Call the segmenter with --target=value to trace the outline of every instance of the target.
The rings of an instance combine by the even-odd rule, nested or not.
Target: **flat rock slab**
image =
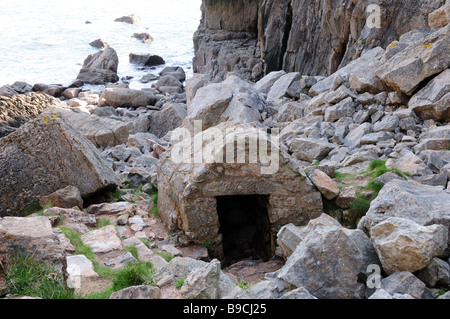
[[[92,262],[84,255],[76,255],[74,256],[66,256],[67,266],[67,270],[68,276],[67,283],[69,288],[81,288],[83,278],[98,277],[100,276],[94,271],[94,267]]]
[[[92,231],[83,235],[82,238],[83,243],[91,247],[94,253],[105,253],[117,250],[121,250],[123,247],[122,243],[119,237],[116,229],[114,225],[110,225],[100,229]]]
[[[60,271],[65,259],[65,251],[63,246],[59,239],[58,235],[53,230],[50,221],[48,217],[38,216],[40,217],[8,217],[0,218],[0,260],[2,260],[2,255],[10,256],[14,250],[16,251],[31,255],[35,260],[43,260],[56,263]]]
[[[72,125],[76,129],[84,135],[94,145],[99,148],[105,148],[109,146],[114,146],[126,143],[128,139],[131,126],[130,123],[120,121],[83,112],[78,112],[65,110],[57,112]]]

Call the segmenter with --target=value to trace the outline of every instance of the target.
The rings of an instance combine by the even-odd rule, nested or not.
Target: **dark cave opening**
[[[268,195],[239,195],[235,196],[217,196],[217,210],[220,226],[220,232],[222,235],[223,256],[222,264],[226,266],[247,258],[266,261],[272,257],[274,252],[273,242],[268,214]]]

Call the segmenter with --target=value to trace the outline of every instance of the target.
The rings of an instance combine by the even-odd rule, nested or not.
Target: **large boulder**
[[[130,122],[124,122],[110,118],[97,116],[89,113],[64,110],[59,110],[58,114],[68,122],[94,145],[99,148],[104,148],[109,146],[113,146],[123,144],[127,142],[130,130],[132,126]]]
[[[40,92],[48,94],[52,96],[57,97],[61,96],[62,94],[67,88],[61,85],[57,84],[47,84],[37,83],[33,86],[32,90],[36,92]]]
[[[449,23],[450,19],[450,2],[446,2],[443,6],[430,13],[428,17],[430,27],[433,28],[440,28],[444,27]]]
[[[182,93],[183,91],[183,85],[178,78],[173,74],[167,73],[161,76],[161,77],[153,86],[158,89],[161,93],[165,94],[178,93]]]
[[[291,122],[303,117],[304,115],[304,107],[303,103],[299,102],[289,102],[284,104],[278,109],[277,118],[277,123]]]
[[[339,189],[334,181],[325,173],[318,169],[314,169],[309,175],[309,177],[312,182],[318,189],[326,199],[331,200],[335,198],[339,195]]]
[[[121,22],[131,24],[135,24],[140,22],[140,17],[133,14],[131,14],[129,15],[120,17],[115,19],[114,21],[117,22]]]
[[[328,107],[325,111],[324,119],[328,122],[334,122],[342,118],[347,117],[351,117],[355,112],[355,103],[354,103],[352,98],[348,97],[337,104],[333,106]]]
[[[158,271],[163,268],[167,266],[168,262],[165,259],[158,255],[146,246],[141,240],[136,237],[132,237],[124,240],[123,243],[124,247],[132,246],[136,247],[138,252],[139,260],[147,262],[148,261],[152,262],[153,267]],[[119,216],[125,216],[124,214]]]
[[[305,230],[306,235],[289,258],[284,266],[278,272],[277,278],[281,279],[298,288],[303,287],[313,295],[318,298],[325,299],[351,299],[355,297],[358,281],[358,275],[360,272],[363,261],[361,251],[346,234],[344,230],[337,221],[331,221],[329,217],[323,215],[318,218],[309,222]]]
[[[277,81],[276,80],[270,89],[267,95],[267,101],[270,102],[274,101],[281,98],[285,96],[289,88],[294,81],[299,81],[301,77],[301,74],[296,72],[293,72],[282,75]]]
[[[136,64],[146,66],[153,66],[165,64],[165,62],[163,58],[157,55],[145,54],[138,54],[130,53],[129,56],[129,62],[133,64]]]
[[[83,235],[82,238],[83,243],[91,247],[94,253],[105,253],[113,251],[121,250],[123,247],[121,239],[118,237],[118,233],[116,228],[113,224],[105,227],[95,230],[89,232]]]
[[[409,180],[394,180],[387,183],[382,189],[376,199],[372,201],[370,208],[366,215],[360,222],[357,227],[369,233],[373,227],[391,217],[404,218],[413,221],[422,226],[427,226],[437,224],[444,225],[448,230],[450,227],[450,210],[447,208],[450,207],[450,194],[444,190],[442,186],[433,186],[425,185],[415,181]]]
[[[432,299],[432,294],[430,290],[426,286],[426,285],[410,272],[405,271],[401,272],[397,272],[381,280],[381,288],[391,295],[400,294],[407,294],[416,299]]]
[[[433,258],[441,255],[447,246],[448,234],[448,228],[442,225],[438,225],[422,226],[411,220],[403,218],[391,217],[371,228],[371,237],[374,245],[383,267],[387,274],[391,274],[395,272],[405,271],[414,272],[424,268]]]
[[[408,95],[412,95],[422,82],[434,75],[438,74],[446,69],[450,66],[450,52],[449,47],[450,39],[449,29],[450,31],[450,24],[448,26],[433,32],[424,39],[413,44],[396,54],[380,67],[376,72],[376,76],[384,82],[387,86],[396,91],[402,92]]]
[[[282,71],[275,71],[271,72],[255,83],[254,88],[261,93],[266,94],[268,94],[275,82],[279,80],[280,78],[286,74],[286,72],[281,70]],[[286,91],[282,93],[284,94]]]
[[[40,115],[10,135],[1,139],[0,154],[0,188],[6,191],[0,199],[0,215],[6,215],[17,214],[24,210],[28,205],[38,202],[41,196],[50,194],[55,191],[70,185],[79,188],[82,197],[88,197],[100,191],[115,188],[120,182],[112,169],[100,155],[92,144],[66,121],[56,113],[49,113]]]
[[[131,36],[134,38],[141,40],[142,43],[150,43],[154,40],[152,36],[150,34],[146,33],[135,33]]]
[[[448,121],[450,118],[450,69],[448,69],[437,76],[411,98],[408,104],[409,109],[413,110],[422,120],[432,119],[436,121]]]
[[[93,41],[88,44],[98,49],[103,49],[109,47],[109,44],[103,40],[101,39],[97,39]]]
[[[218,124],[218,120],[227,107],[233,97],[233,93],[229,88],[217,83],[213,83],[198,89],[194,98],[191,102],[187,109],[188,118],[195,120],[202,120],[203,130]]]
[[[141,90],[137,90],[125,88],[108,88],[103,91],[100,97],[100,106],[104,106],[108,105],[116,108],[119,107],[132,107],[136,108],[140,106],[154,105],[156,102],[156,98],[152,93]]]
[[[437,258],[433,258],[427,265],[425,268],[418,272],[417,277],[422,281],[429,287],[442,286],[450,286],[450,264],[442,259]]]
[[[351,63],[352,67],[350,72],[349,83],[351,88],[355,90],[359,93],[363,93],[367,92],[375,94],[383,91],[384,87],[383,83],[375,76],[375,72],[382,64],[382,58],[384,55],[385,51],[378,47],[366,53],[362,54],[361,58],[356,60]]]
[[[160,71],[159,75],[163,77],[163,76],[168,75],[173,75],[178,81],[182,82],[186,80],[186,74],[183,68],[179,66],[170,66],[172,67],[167,67]]]
[[[97,227],[97,220],[95,215],[89,214],[85,212],[78,209],[64,208],[56,207],[52,207],[45,210],[44,213],[45,214],[53,216],[59,216],[60,221],[59,223],[75,230],[80,233],[85,233],[89,231],[89,228],[93,228]]]
[[[65,250],[57,234],[52,228],[51,223],[48,217],[39,216],[41,217],[8,217],[0,218],[0,260],[6,260],[8,265],[8,259],[17,254],[27,255],[38,261],[43,261],[54,264],[57,271],[61,273],[64,269],[66,264],[65,259]]]
[[[0,88],[0,96],[2,97],[6,97],[10,98],[20,93],[16,92],[10,85],[5,85],[1,87]]]
[[[303,239],[305,234],[298,227],[291,223],[284,226],[278,231],[277,235],[277,239],[276,241],[281,250],[283,258],[287,259],[295,250],[298,245]]]
[[[316,160],[320,161],[328,155],[328,153],[336,147],[333,144],[316,139],[312,138],[294,138],[288,141],[288,146],[290,150],[298,159],[309,162]]]
[[[148,118],[149,122],[148,131],[153,134],[159,138],[163,137],[164,135],[182,125],[183,121],[187,117],[186,105],[177,103],[168,103],[159,111],[152,111]]]
[[[119,79],[117,73],[119,61],[118,56],[116,52],[113,48],[109,47],[101,51],[90,55],[86,58],[80,71],[77,77],[77,79],[87,83],[101,85],[105,84],[109,82],[116,83]]]
[[[77,207],[82,210],[83,206],[83,202],[80,191],[75,187],[70,185],[66,187],[50,194],[46,196],[41,197],[40,204],[43,208],[48,205],[52,205],[52,207],[70,208]]]
[[[382,48],[377,47],[368,51],[356,60],[341,68],[326,78],[318,82],[312,86],[308,95],[315,96],[321,93],[337,89],[346,78],[351,79],[350,83],[353,89],[357,90],[361,93],[368,92],[378,92],[383,89],[383,85],[374,75],[375,69],[368,68],[368,64],[373,68],[380,64],[380,60],[385,52]]]
[[[266,105],[263,96],[253,88],[252,84],[233,75],[229,77],[221,83],[213,83],[205,86],[198,89],[194,98],[188,106],[188,115],[187,119],[191,122],[197,120],[201,120],[203,125],[203,129],[207,129],[222,122],[231,121],[243,123],[259,122],[261,117],[260,114]]]
[[[84,282],[89,278],[99,278],[100,276],[95,272],[93,264],[85,255],[76,255],[72,256],[66,256],[68,278],[67,279],[67,286],[70,288],[81,289]]]
[[[431,174],[432,172],[428,166],[417,156],[413,152],[409,151],[404,151],[399,159],[391,159],[391,158],[386,161],[386,167],[390,169],[398,169],[411,175],[412,176],[418,176]]]
[[[205,297],[211,297],[210,292],[219,299],[226,298],[231,298],[236,295],[237,291],[241,290],[224,272],[217,268],[219,266],[215,260],[210,263],[188,257],[175,257],[164,267],[158,270],[156,274],[158,281],[157,286],[162,287],[169,284],[172,285],[179,279],[185,279],[190,287],[185,288],[184,293],[193,293],[192,298],[196,297],[200,298]],[[212,282],[216,283],[217,269],[219,273],[217,285],[218,286],[210,285]],[[195,287],[196,282],[201,284],[201,286]],[[189,281],[187,278],[190,276]]]
[[[181,289],[181,293],[188,299],[218,299],[219,293],[219,282],[221,269],[220,262],[216,259],[205,266],[200,268],[197,268],[190,272],[185,281]]]
[[[207,75],[201,74],[195,74],[190,78],[189,78],[185,81],[186,101],[187,105],[189,106],[194,98],[199,88],[200,88],[208,84],[209,84],[209,78]]]

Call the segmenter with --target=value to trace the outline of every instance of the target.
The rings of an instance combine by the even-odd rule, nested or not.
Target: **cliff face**
[[[220,80],[228,72],[232,72],[237,71],[246,78],[250,79],[260,77],[263,73],[263,64],[260,58],[260,49],[258,45],[258,21],[260,4],[261,0],[203,0],[202,7],[202,17],[200,25],[194,36],[194,42],[195,56],[193,62],[194,73],[207,73],[213,78]]]
[[[248,79],[257,79],[263,75],[275,70],[280,70],[300,72],[305,75],[329,75],[358,57],[367,50],[377,46],[385,47],[405,33],[414,29],[428,28],[428,15],[443,4],[446,0],[320,0],[204,0],[202,6],[202,20],[194,38],[195,47],[194,72],[206,73],[217,79],[222,79],[227,72],[234,72]],[[369,11],[371,5],[377,5],[379,9],[379,20],[374,11]],[[381,22],[378,29],[367,23],[369,17],[372,23]]]

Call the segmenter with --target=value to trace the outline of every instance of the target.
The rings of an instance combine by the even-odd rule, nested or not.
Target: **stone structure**
[[[234,122],[225,122],[189,138],[185,138],[166,152],[158,167],[158,205],[160,218],[173,234],[178,233],[183,240],[200,244],[209,243],[214,256],[227,261],[248,257],[267,259],[273,256],[275,246],[274,237],[279,229],[288,222],[303,226],[311,219],[318,217],[323,212],[321,195],[302,172],[292,166],[278,147],[276,138],[259,129],[253,124],[242,124]],[[264,150],[271,160],[270,169],[267,161],[261,160],[253,161],[251,156],[255,154],[254,145],[258,145],[259,160]],[[200,152],[196,145],[203,145],[203,161],[198,163]],[[184,150],[188,160],[182,161],[175,155],[181,155],[180,150]],[[249,138],[244,147],[239,142],[245,137]],[[240,155],[245,154],[245,161],[237,162]],[[233,152],[232,161],[228,155],[231,148]],[[205,160],[205,153],[213,155]],[[177,135],[175,130],[171,136]]]

